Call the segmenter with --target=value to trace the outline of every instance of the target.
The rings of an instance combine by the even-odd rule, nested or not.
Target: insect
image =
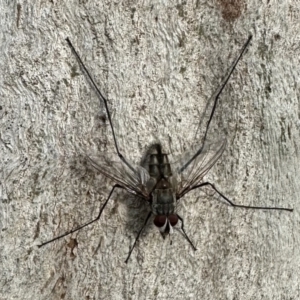
[[[209,187],[231,206],[236,207],[250,209],[259,209],[292,211],[294,209],[278,207],[264,207],[241,205],[235,204],[224,195],[210,182],[203,181],[203,177],[212,167],[221,156],[226,146],[226,140],[214,141],[208,141],[207,134],[210,124],[215,112],[219,97],[227,83],[237,64],[250,43],[252,36],[249,37],[228,72],[215,95],[213,107],[206,125],[206,129],[201,144],[182,156],[178,161],[171,164],[168,159],[168,155],[163,150],[161,144],[157,143],[152,146],[152,152],[149,156],[146,168],[132,165],[120,152],[116,138],[113,125],[106,98],[101,93],[74,47],[68,38],[66,40],[72,51],[76,57],[80,65],[88,77],[100,100],[104,103],[108,119],[111,128],[116,151],[119,159],[116,163],[102,156],[101,160],[92,157],[87,157],[92,166],[105,176],[111,179],[115,184],[112,188],[106,200],[102,206],[96,218],[74,229],[41,244],[40,247],[77,231],[95,222],[100,219],[101,215],[116,188],[126,190],[147,202],[150,206],[150,210],[141,229],[140,229],[125,261],[127,263],[136,244],[143,230],[147,224],[151,216],[154,215],[154,223],[161,233],[163,237],[173,232],[173,228],[180,220],[182,233],[195,251],[196,248],[188,236],[185,231],[183,218],[176,212],[177,202],[188,193],[193,190],[204,187]]]

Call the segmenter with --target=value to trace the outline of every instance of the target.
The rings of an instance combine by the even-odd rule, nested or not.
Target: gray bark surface
[[[299,4],[295,1],[138,1],[2,1],[0,5],[0,94],[0,299],[263,299],[300,299],[299,279],[300,259],[298,202],[299,198],[299,81],[300,33]],[[120,148],[125,157],[138,164],[150,144],[159,140],[167,153],[176,156],[200,142],[205,124],[205,108],[250,33],[254,38],[222,94],[209,135],[212,140],[225,137],[228,143],[224,154],[206,176],[220,191],[237,204],[294,208],[294,212],[244,210],[231,207],[221,202],[209,189],[193,191],[180,200],[177,212],[185,219],[185,229],[198,250],[194,251],[177,229],[171,239],[163,240],[151,220],[133,252],[128,264],[123,263],[149,210],[146,203],[125,192],[115,193],[99,221],[80,231],[41,248],[36,246],[96,217],[113,184],[87,165],[85,159],[86,153],[114,155],[115,150],[105,111],[65,41],[68,36],[108,100]],[[194,137],[200,123],[200,132]]]

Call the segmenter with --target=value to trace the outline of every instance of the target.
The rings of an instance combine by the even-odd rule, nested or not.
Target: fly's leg
[[[184,222],[182,218],[177,214],[178,219],[181,221],[181,229],[184,234],[184,235],[186,239],[190,244],[195,251],[197,250],[196,248],[191,241],[187,235],[184,229]]]
[[[227,75],[223,80],[219,88],[215,97],[214,104],[209,119],[207,123],[206,130],[203,139],[203,143],[206,139],[207,133],[216,108],[219,97],[229,80],[238,63],[241,58],[243,54],[247,48],[252,38],[252,35],[250,35],[241,50],[240,53],[233,63],[230,69],[229,70]]]
[[[138,234],[132,247],[130,250],[128,255],[125,261],[125,263],[127,263],[135,246],[138,240],[141,233],[146,226],[149,219],[152,214],[152,212],[149,212],[149,213],[146,219],[145,220],[143,227],[141,228]]]
[[[109,200],[112,194],[116,187],[117,188],[121,188],[125,189],[123,187],[117,184],[115,185],[114,185],[107,199],[103,205],[100,209],[98,216],[94,219],[85,224],[78,227],[77,228],[67,232],[61,235],[43,243],[37,246],[39,247],[39,248],[47,244],[59,239],[75,232],[95,222],[100,219],[101,215]]]
[[[219,97],[224,89],[230,78],[237,65],[243,54],[247,48],[252,38],[252,36],[250,35],[241,50],[240,53],[233,63],[228,72],[226,76],[222,81],[220,86],[216,92],[216,96],[214,98],[214,102],[213,106],[208,122],[207,121],[205,132],[202,141],[202,147],[195,153],[193,157],[182,166],[179,171],[182,172],[190,165],[193,160],[197,158],[197,156],[201,153],[203,149],[203,145],[206,140],[207,134],[208,133],[210,124],[214,115],[219,98]]]
[[[85,66],[79,55],[72,44],[68,37],[66,40],[71,49],[76,57],[76,58],[83,70],[87,76],[96,92],[99,99],[103,101],[104,103],[108,118],[110,126],[112,130],[112,133],[116,150],[119,157],[131,170],[135,172],[134,168],[130,165],[121,153],[120,153],[116,138],[112,121],[110,113],[108,107],[107,99],[105,98],[97,86],[89,72]]]
[[[294,210],[289,208],[275,207],[266,207],[252,206],[242,205],[238,205],[234,203],[225,196],[219,191],[217,189],[212,183],[208,182],[204,182],[196,186],[191,189],[192,190],[206,186],[209,186],[219,195],[227,202],[232,206],[235,207],[237,207],[249,209],[256,209],[275,210],[282,210],[291,212]]]

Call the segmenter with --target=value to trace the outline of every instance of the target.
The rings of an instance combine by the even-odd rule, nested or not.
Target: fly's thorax
[[[175,191],[173,187],[171,178],[164,178],[160,179],[152,193],[151,209],[154,215],[155,213],[154,224],[165,238],[165,234],[173,233],[173,227],[177,224],[178,220],[178,216],[175,212],[176,206],[176,196]]]
[[[151,208],[152,212],[156,215],[168,215],[174,213],[176,206],[176,197],[174,189],[170,180],[171,178],[163,178],[158,181],[158,182],[155,188],[152,192],[151,196]]]

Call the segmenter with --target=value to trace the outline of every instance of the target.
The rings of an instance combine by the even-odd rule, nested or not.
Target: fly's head
[[[173,228],[178,222],[178,216],[175,214],[172,214],[168,215],[156,215],[154,219],[154,224],[159,230],[163,237],[164,239],[167,234],[172,234],[173,232]]]

